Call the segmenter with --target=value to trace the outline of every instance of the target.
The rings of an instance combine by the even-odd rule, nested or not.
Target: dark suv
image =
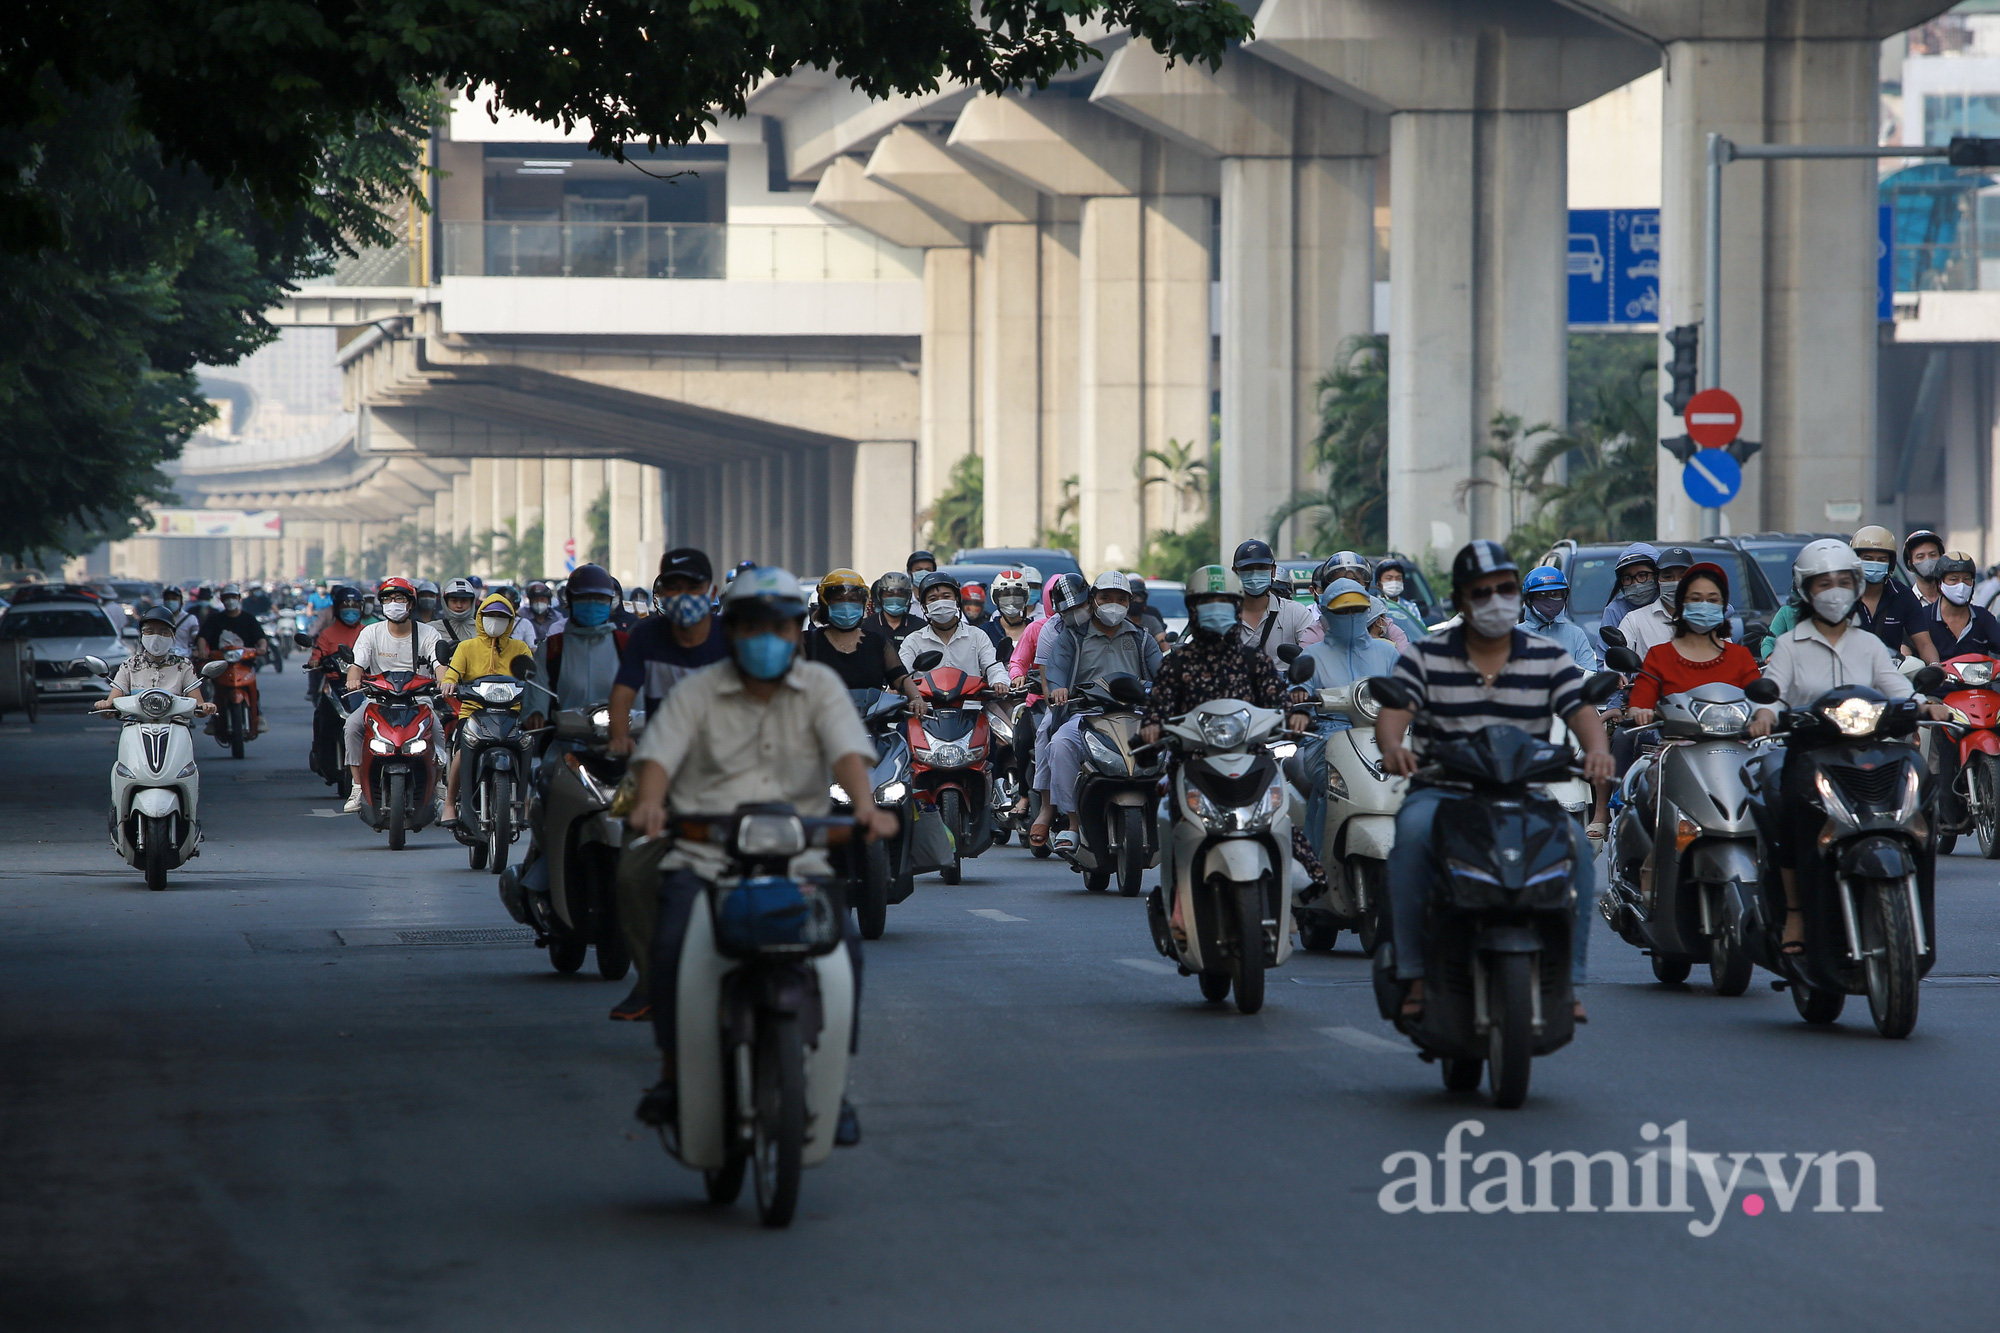
[[[1601,650],[1600,624],[1603,610],[1615,595],[1615,564],[1630,542],[1581,544],[1567,540],[1559,541],[1537,564],[1561,568],[1570,584],[1569,617],[1590,634]],[[1731,636],[1740,638],[1745,617],[1767,623],[1782,603],[1758,562],[1749,552],[1727,543],[1743,539],[1725,538],[1653,544],[1657,547],[1685,544],[1699,562],[1713,562],[1729,575],[1731,602],[1736,614],[1731,617]],[[1790,555],[1785,558],[1785,579],[1789,584]]]

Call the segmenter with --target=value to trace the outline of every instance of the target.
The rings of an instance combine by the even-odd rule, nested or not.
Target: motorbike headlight
[[[589,720],[595,739],[607,739],[609,735],[609,721],[610,711],[608,707],[599,707],[591,711]]]
[[[403,749],[405,753],[416,754],[425,752],[429,746],[426,739],[420,737],[411,740],[404,745]]]
[[[1912,764],[1905,763],[1904,768],[1904,788],[1902,802],[1895,816],[1895,822],[1902,824],[1910,822],[1916,815],[1920,796],[1921,782],[1917,768]]]
[[[1526,887],[1534,887],[1569,875],[1572,868],[1572,861],[1566,858],[1552,866],[1529,877],[1526,881]]]
[[[1085,731],[1084,735],[1087,751],[1092,762],[1102,768],[1122,774],[1127,770],[1124,758],[1112,744],[1094,731]]]
[[[1269,786],[1256,806],[1252,807],[1241,824],[1246,831],[1260,831],[1268,828],[1273,821],[1288,805],[1288,791],[1281,778]]]
[[[1350,710],[1353,715],[1361,720],[1372,724],[1378,719],[1381,709],[1380,703],[1375,699],[1366,679],[1364,679],[1355,683],[1350,690]]]
[[[852,803],[846,789],[839,783],[830,784],[828,791],[829,798],[833,803],[851,805]]]
[[[195,776],[197,769],[197,762],[190,760],[176,776],[177,781]]]
[[[1710,703],[1698,706],[1695,711],[1699,728],[1705,735],[1724,736],[1733,736],[1742,732],[1749,722],[1750,707],[1748,702],[1732,702]]]
[[[965,746],[955,742],[939,742],[933,744],[929,751],[929,763],[935,767],[948,768],[965,767],[970,761],[970,756]]]
[[[1228,821],[1224,813],[1197,788],[1191,785],[1186,788],[1185,803],[1189,813],[1210,830],[1227,830]]]
[[[760,814],[745,816],[738,825],[736,842],[739,853],[748,857],[796,855],[805,849],[805,841],[802,823],[795,815]]]
[[[907,785],[898,779],[885,784],[874,793],[874,800],[878,806],[891,806],[901,804],[907,795]]]
[[[1207,746],[1214,750],[1228,752],[1241,747],[1247,734],[1249,719],[1247,709],[1226,714],[1202,714],[1199,726]]]
[[[1014,727],[1010,721],[1003,717],[997,716],[989,719],[989,725],[993,735],[1002,743],[1011,744],[1015,737]]]
[[[1484,884],[1499,885],[1499,879],[1483,868],[1456,858],[1446,858],[1446,867],[1452,873]]]
[[[369,740],[369,748],[374,753],[386,755],[395,753],[397,747],[392,743],[383,739],[379,736],[371,736]]]
[[[1296,742],[1286,740],[1273,743],[1269,748],[1271,755],[1281,763],[1295,754],[1298,748]]]
[[[1330,763],[1327,767],[1327,795],[1330,800],[1347,801],[1351,799],[1349,790],[1344,778]]]
[[[136,780],[138,775],[131,770],[121,761],[114,762],[114,769],[115,773],[122,777],[129,779]]]
[[[1963,664],[1955,669],[1959,680],[1969,685],[1982,686],[1990,684],[1994,676],[1994,664],[1991,660]]]
[[[1853,825],[1859,822],[1845,797],[1823,769],[1815,773],[1816,788],[1829,815],[1845,823]]]
[[[1850,737],[1865,737],[1873,735],[1887,704],[1856,697],[1845,700],[1838,704],[1822,710],[1822,715],[1844,735]]]

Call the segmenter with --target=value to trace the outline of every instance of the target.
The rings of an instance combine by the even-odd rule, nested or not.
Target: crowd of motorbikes
[[[1035,742],[1051,704],[1038,677],[1007,693],[926,653],[913,664],[920,710],[893,690],[851,692],[878,752],[867,774],[875,805],[900,816],[897,835],[865,844],[853,834],[849,793],[834,785],[830,819],[802,819],[788,807],[750,807],[677,823],[672,836],[725,849],[733,867],[690,929],[679,980],[680,1121],[666,1135],[677,1158],[704,1172],[712,1199],[734,1200],[748,1172],[768,1224],[790,1219],[801,1167],[826,1158],[845,1073],[845,1039],[856,985],[839,959],[850,906],[859,936],[877,940],[923,874],[957,885],[967,862],[1017,837],[1037,856],[1067,860],[1088,892],[1140,896],[1147,871],[1159,870],[1145,913],[1154,947],[1210,1000],[1253,1014],[1265,1003],[1265,974],[1299,949],[1324,954],[1348,931],[1371,960],[1378,1007],[1456,1091],[1488,1083],[1498,1106],[1523,1103],[1533,1062],[1574,1038],[1572,959],[1579,919],[1570,828],[1592,800],[1574,737],[1497,727],[1431,749],[1414,780],[1449,791],[1429,853],[1440,874],[1421,941],[1389,938],[1389,863],[1407,780],[1386,772],[1374,730],[1382,709],[1410,707],[1408,692],[1391,676],[1311,690],[1311,662],[1281,651],[1294,703],[1324,726],[1323,779],[1306,766],[1285,712],[1217,698],[1169,721],[1154,744],[1140,740],[1147,685],[1124,674],[1081,683],[1060,708],[1080,718],[1085,754],[1068,841],[1033,845]],[[1762,967],[1811,1024],[1837,1020],[1848,995],[1863,995],[1882,1035],[1905,1037],[1917,1021],[1918,984],[1935,959],[1934,857],[1968,834],[1986,857],[2000,857],[2000,705],[1991,658],[1912,670],[1917,699],[1898,703],[1851,685],[1783,713],[1772,735],[1753,739],[1750,720],[1776,689],[1713,684],[1665,697],[1613,793],[1598,910],[1617,936],[1645,953],[1659,982],[1682,983],[1703,963],[1718,996],[1742,996]],[[627,760],[613,752],[608,706],[556,711],[529,661],[457,686],[483,706],[455,717],[428,672],[386,672],[347,692],[344,649],[316,667],[310,768],[347,797],[351,780],[341,741],[351,711],[365,711],[360,817],[395,849],[437,819],[450,753],[460,755],[455,835],[560,972],[578,972],[594,949],[598,974],[618,980],[647,945],[619,920],[616,876],[632,838],[620,815]],[[111,837],[155,889],[200,843],[193,701],[150,691],[114,701],[122,728],[113,780]],[[1780,947],[1787,901],[1766,856],[1786,738],[1813,732],[1812,797],[1825,825],[1812,849],[1826,891],[1805,896],[1806,951]],[[236,756],[252,737],[257,665],[283,666],[286,643],[311,646],[305,611],[286,611],[261,650],[229,649],[201,667],[217,707],[216,738]],[[1607,670],[1586,681],[1585,701],[1603,706],[1637,669],[1639,659],[1607,630]],[[1420,1016],[1406,1015],[1393,963],[1397,946],[1424,949],[1429,988]],[[1320,781],[1322,882],[1295,865],[1291,830],[1305,821]],[[827,886],[787,878],[787,859],[811,846],[829,850],[837,873]],[[538,880],[511,862],[524,831],[547,866]],[[1950,707],[1948,723],[1919,718],[1925,695]]]

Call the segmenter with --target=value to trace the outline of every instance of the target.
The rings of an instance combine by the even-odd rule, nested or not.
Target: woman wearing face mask
[[[487,595],[478,607],[476,637],[459,643],[452,653],[450,664],[439,677],[441,695],[456,698],[458,683],[486,676],[511,674],[515,659],[532,659],[533,651],[528,645],[510,634],[517,615],[514,606],[500,593]],[[441,824],[449,829],[457,829],[456,804],[461,757],[455,747],[446,780]],[[469,695],[456,700],[460,714],[481,709],[481,701]]]
[[[1650,726],[1660,698],[1716,682],[1746,687],[1761,675],[1754,657],[1742,645],[1727,641],[1728,576],[1718,565],[1704,562],[1691,567],[1681,578],[1673,622],[1674,638],[1649,650],[1630,692],[1627,718],[1636,726]]]
[[[1962,552],[1948,552],[1934,565],[1934,577],[1940,594],[1937,602],[1920,613],[1911,636],[1914,651],[1927,663],[1935,664],[1965,655],[2000,656],[2000,620],[1984,608],[1970,604],[1978,574],[1972,556]]]
[[[161,606],[145,611],[140,622],[139,651],[128,656],[112,678],[107,696],[93,705],[94,712],[107,713],[113,711],[109,700],[157,688],[179,696],[200,698],[202,680],[188,658],[175,651],[173,613]],[[216,712],[213,704],[203,702],[196,707],[196,716],[208,716]]]
[[[818,585],[816,602],[811,614],[813,625],[803,636],[801,652],[805,659],[831,667],[849,690],[883,689],[901,691],[917,712],[923,710],[916,687],[894,646],[883,635],[864,626],[868,590],[864,578],[854,570],[842,568],[825,575]]]
[[[883,636],[899,648],[905,638],[921,626],[921,617],[911,614],[915,599],[913,582],[906,573],[890,572],[877,580],[871,591],[872,613],[865,618],[867,628]]]
[[[1350,686],[1360,680],[1393,673],[1400,649],[1392,641],[1372,635],[1369,623],[1377,617],[1377,602],[1369,597],[1358,580],[1344,577],[1331,580],[1322,592],[1320,602],[1325,638],[1304,650],[1304,656],[1313,662],[1315,671],[1306,688],[1313,691]],[[1352,728],[1346,716],[1337,714],[1316,719],[1314,736],[1301,743],[1300,758],[1312,780],[1308,788],[1306,835],[1316,852],[1325,854],[1322,846],[1326,800],[1325,739],[1336,731]]]

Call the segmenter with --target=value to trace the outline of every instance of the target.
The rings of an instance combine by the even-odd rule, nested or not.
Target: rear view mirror
[[[1599,630],[1601,641],[1608,647],[1614,646],[1625,647],[1629,646],[1626,638],[1617,627],[1605,626]]]
[[[1754,652],[1760,649],[1763,643],[1772,636],[1769,625],[1762,621],[1750,621],[1744,625],[1739,641]]]
[[[1301,656],[1302,650],[1297,644],[1284,644],[1276,649],[1276,656],[1279,661],[1289,664],[1293,663]]]
[[[215,679],[228,670],[230,663],[225,660],[215,660],[206,664],[201,668],[200,673],[205,679]]]
[[[1372,677],[1367,680],[1370,695],[1384,707],[1405,711],[1414,710],[1415,698],[1405,684],[1391,677]]]
[[[296,646],[302,649],[311,649],[314,641],[310,636],[302,632],[298,632],[293,635],[293,640]]]
[[[453,652],[451,646],[441,645],[434,652],[434,660],[440,668],[449,668],[452,662]]]
[[[1137,678],[1127,674],[1120,674],[1111,677],[1106,683],[1107,692],[1115,699],[1121,703],[1136,707],[1143,704],[1146,698],[1145,690]]]
[[[509,665],[509,672],[516,680],[525,681],[533,679],[534,675],[534,664],[531,658],[524,656],[516,656]]]
[[[1286,678],[1289,684],[1300,685],[1310,681],[1316,673],[1316,664],[1311,658],[1300,655],[1292,658],[1286,672]],[[1281,647],[1280,654],[1285,651]]]
[[[1633,649],[1620,645],[1615,645],[1607,648],[1605,655],[1605,665],[1611,670],[1628,676],[1636,674],[1642,669],[1643,661]]]
[[[1945,684],[1946,676],[1940,667],[1933,665],[1926,665],[1915,673],[1911,682],[1916,691],[1923,694],[1936,694]]]
[[[1761,677],[1745,687],[1745,694],[1752,702],[1762,705],[1776,704],[1781,698],[1781,691],[1774,681]]]
[[[930,650],[917,655],[912,664],[912,670],[921,673],[930,671],[938,667],[943,661],[943,654],[936,650]]]
[[[1608,701],[1623,688],[1623,678],[1616,669],[1593,674],[1582,684],[1581,695],[1583,702],[1593,707],[1599,706]],[[1637,657],[1628,649],[1614,649],[1613,652],[1619,652],[1629,657]]]
[[[102,677],[110,674],[108,664],[102,659],[93,655],[88,655],[76,660],[72,665],[82,665],[95,675]]]

